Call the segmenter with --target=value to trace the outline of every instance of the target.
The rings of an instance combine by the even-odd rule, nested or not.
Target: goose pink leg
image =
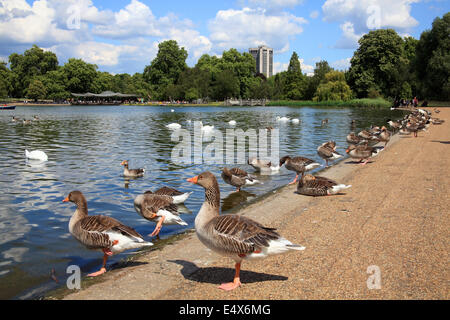
[[[240,273],[240,263],[236,263],[235,266],[235,276],[233,282],[221,284],[218,288],[226,291],[230,291],[240,286],[241,284],[239,275]]]

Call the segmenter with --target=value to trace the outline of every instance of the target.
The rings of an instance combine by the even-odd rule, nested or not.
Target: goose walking
[[[311,196],[323,196],[336,194],[343,190],[351,187],[351,185],[338,184],[337,182],[328,178],[319,176],[314,176],[307,173],[301,180],[300,178],[297,188],[297,193],[304,195]]]
[[[206,247],[223,256],[229,257],[235,261],[235,274],[232,282],[220,284],[219,288],[227,291],[235,289],[241,285],[240,276],[240,270],[242,261],[258,258],[264,258],[270,255],[285,253],[291,250],[304,250],[304,247],[292,243],[278,234],[275,228],[266,227],[259,223],[251,219],[239,215],[231,214],[219,215],[220,207],[220,190],[215,176],[209,172],[204,172],[199,175],[189,179],[186,181],[202,186],[205,190],[205,200],[195,219],[195,225],[196,233],[199,239]]]
[[[254,176],[249,175],[246,171],[239,168],[235,168],[229,169],[225,167],[222,171],[222,175],[221,173],[222,178],[226,183],[231,185],[237,188],[236,192],[239,192],[241,187],[245,186],[246,185],[252,185],[259,182],[260,181],[256,180]]]
[[[129,169],[129,161],[127,160],[125,160],[121,162],[121,165],[125,167],[124,168],[123,175],[126,177],[140,177],[144,175],[145,171],[145,169],[143,168],[133,169]]]
[[[180,204],[184,203],[187,199],[193,192],[188,192],[184,193],[175,189],[165,186],[164,186],[154,192],[150,191],[146,191],[146,193],[151,194],[169,196],[171,197],[174,204]]]
[[[160,195],[154,194],[150,191],[148,191],[137,196],[134,201],[134,207],[137,213],[141,215],[143,218],[156,223],[156,227],[149,236],[156,236],[159,234],[163,224],[170,225],[178,224],[179,225],[187,225],[187,223],[179,217],[180,213],[178,207],[173,202],[173,197],[166,195]]]
[[[101,215],[88,216],[88,209],[87,202],[81,191],[72,191],[62,202],[72,202],[76,204],[77,208],[69,222],[69,232],[81,243],[89,249],[94,250],[100,250],[104,253],[102,266],[100,270],[87,275],[93,277],[98,276],[106,272],[106,263],[109,256],[131,249],[135,249],[153,245],[153,243],[144,241],[143,237],[132,228],[125,225],[113,218]]]
[[[336,151],[336,143],[333,141],[329,141],[322,144],[322,145],[317,148],[317,152],[321,158],[323,158],[326,162],[326,167],[328,167],[328,161],[330,160],[334,160],[338,159],[342,157],[342,155],[337,152]]]
[[[321,166],[321,165],[308,158],[302,157],[300,156],[291,158],[290,156],[285,156],[280,159],[279,166],[282,167],[284,163],[286,168],[287,169],[296,172],[296,176],[294,180],[288,184],[294,184],[297,180],[300,173],[301,173],[303,178],[304,173],[317,167]]]

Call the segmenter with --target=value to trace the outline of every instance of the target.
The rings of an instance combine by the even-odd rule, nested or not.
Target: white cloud
[[[350,62],[351,58],[343,58],[345,59],[341,59],[333,62],[329,65],[335,69],[340,70],[348,70],[350,67]]]
[[[314,67],[313,65],[309,65],[304,63],[304,59],[302,58],[299,59],[299,60],[301,67],[302,73],[306,74],[308,76],[312,76],[314,73]]]
[[[304,1],[302,0],[250,0],[248,1],[250,6],[254,6],[266,8],[280,8],[293,7],[298,5],[302,3]]]
[[[274,62],[273,65],[273,73],[274,75],[281,72],[286,71],[288,69],[289,63]]]
[[[401,0],[397,1],[385,0],[327,0],[322,6],[324,21],[331,22],[339,22],[343,33],[342,38],[337,42],[336,47],[343,48],[356,48],[358,39],[364,34],[371,30],[382,28],[392,28],[399,32],[405,32],[418,25],[418,21],[411,16],[411,5],[421,0]]]
[[[316,10],[312,11],[310,14],[310,18],[314,19],[318,18],[319,14],[320,13]]]
[[[268,13],[265,9],[260,9],[244,8],[241,10],[235,10],[231,9],[218,11],[214,19],[210,21],[209,28],[211,32],[210,39],[216,47],[222,50],[230,48],[234,48],[242,50],[247,50],[248,48],[264,44],[274,48],[276,51],[285,49],[291,38],[303,32],[302,24],[308,23],[304,18],[295,16],[289,13],[283,12],[275,14]]]

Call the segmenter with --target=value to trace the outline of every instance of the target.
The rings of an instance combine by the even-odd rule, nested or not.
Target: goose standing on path
[[[256,178],[250,175],[246,172],[246,171],[239,168],[235,168],[229,169],[225,167],[222,171],[221,177],[226,183],[231,185],[237,188],[236,192],[239,192],[241,187],[242,187],[246,185],[252,185],[259,182],[259,181],[255,179]]]
[[[232,258],[235,262],[235,274],[233,282],[221,284],[219,288],[227,291],[235,289],[241,285],[240,278],[240,271],[242,260],[258,258],[264,258],[270,255],[285,253],[291,250],[304,250],[305,247],[294,244],[279,235],[274,228],[266,227],[251,219],[239,215],[231,214],[219,215],[220,207],[220,190],[215,176],[209,172],[204,172],[199,175],[189,179],[186,181],[202,186],[205,190],[205,200],[195,219],[195,225],[196,233],[200,241],[208,248],[221,255]]]
[[[142,168],[134,169],[129,169],[129,164],[128,160],[125,160],[121,162],[121,165],[125,167],[124,168],[123,175],[126,177],[140,177],[144,175],[145,171],[146,170]]]
[[[317,148],[317,152],[321,158],[323,158],[326,162],[326,167],[328,167],[328,161],[330,160],[334,160],[338,159],[342,157],[337,151],[336,153],[336,143],[333,141],[329,141],[324,143]]]
[[[93,277],[106,273],[106,263],[109,256],[122,252],[126,250],[139,248],[153,245],[153,243],[144,241],[143,237],[132,228],[125,225],[113,218],[106,216],[98,215],[92,216],[88,216],[88,211],[87,202],[81,191],[72,191],[62,202],[72,202],[76,204],[77,208],[69,222],[69,232],[81,243],[89,249],[94,250],[100,250],[104,253],[102,268],[98,271],[87,275]]]
[[[384,147],[386,147],[387,143],[390,141],[391,133],[391,131],[390,133],[384,125],[383,127],[382,125],[381,132],[378,137],[378,141],[383,142],[385,143]]]
[[[368,141],[358,136],[353,132],[351,132],[347,135],[346,140],[349,144],[355,144],[355,145],[363,143],[367,144],[368,142]]]
[[[337,182],[328,178],[319,176],[314,176],[309,174],[305,174],[299,182],[297,188],[297,193],[304,195],[313,196],[323,196],[336,194],[342,190],[346,189],[351,187],[351,185],[338,184]]]
[[[163,224],[170,225],[176,224],[183,225],[187,225],[187,223],[179,217],[180,214],[177,205],[174,204],[172,196],[154,194],[150,191],[148,191],[143,194],[137,196],[134,201],[134,207],[137,213],[146,219],[157,224],[150,236],[156,236],[159,234]]]
[[[290,156],[285,156],[280,159],[279,167],[280,166],[281,167],[284,163],[286,168],[287,169],[296,172],[296,176],[294,180],[288,184],[294,184],[297,180],[300,173],[301,173],[303,178],[304,173],[317,167],[322,166],[318,163],[317,163],[310,159],[303,157],[300,156],[291,158]]]
[[[366,161],[361,164],[364,165],[368,163],[370,157],[377,155],[377,153],[376,149],[370,146],[366,145],[356,145],[358,146],[353,145],[349,145],[348,149],[347,147],[346,153],[352,158],[359,159],[361,163],[364,159]]]

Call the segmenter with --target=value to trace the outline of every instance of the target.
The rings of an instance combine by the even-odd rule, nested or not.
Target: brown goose
[[[171,225],[175,224],[184,225],[188,224],[179,217],[180,213],[178,207],[173,202],[173,197],[166,195],[160,195],[154,194],[150,191],[148,191],[143,194],[137,196],[134,201],[134,207],[137,213],[146,219],[157,224],[153,232],[148,236],[155,236],[159,234],[162,226],[162,224]]]
[[[291,158],[290,156],[285,156],[280,159],[280,160],[279,166],[281,167],[284,163],[287,170],[295,171],[297,175],[296,175],[295,179],[291,182],[288,184],[294,184],[297,180],[300,173],[301,173],[303,178],[303,176],[305,172],[313,169],[321,165],[317,163],[310,159],[303,157],[300,156]]]
[[[245,186],[246,185],[252,185],[259,182],[259,181],[255,179],[256,178],[250,175],[246,172],[246,171],[239,168],[235,168],[229,169],[225,167],[222,171],[221,177],[226,183],[231,185],[237,188],[236,192],[239,192],[241,187]]]
[[[356,145],[358,146],[353,145],[349,145],[349,146],[346,151],[346,152],[351,158],[359,159],[361,163],[361,161],[365,160],[364,164],[363,162],[362,164],[364,165],[368,162],[370,157],[377,155],[377,153],[376,149],[370,146],[364,145]]]
[[[129,165],[128,160],[125,160],[121,162],[121,165],[124,166],[124,171],[123,173],[125,177],[140,177],[144,175],[145,169],[141,168],[137,169],[129,169]]]
[[[363,130],[358,133],[358,136],[366,140],[373,140],[374,138],[372,133],[366,130]]]
[[[351,133],[347,135],[346,140],[349,144],[355,144],[355,145],[363,143],[367,143],[368,141],[358,136],[353,132],[351,132]]]
[[[326,162],[326,167],[328,167],[328,161],[330,160],[334,160],[338,159],[342,157],[337,151],[336,153],[336,143],[333,141],[329,141],[324,143],[317,148],[317,152],[321,158],[323,158]]]
[[[411,122],[411,121],[406,124],[406,130],[409,132],[413,132],[415,138],[416,137],[419,135],[417,133],[419,129],[419,124],[414,122]]]
[[[248,164],[252,166],[255,170],[263,173],[267,173],[279,171],[280,167],[277,165],[278,166],[273,166],[271,161],[267,160],[264,160],[253,157],[252,157],[248,159]]]
[[[391,133],[392,132],[389,132],[385,126],[382,126],[380,135],[378,137],[378,141],[386,143],[385,144],[384,146],[386,147],[387,143],[390,141]]]
[[[394,132],[397,130],[399,130],[401,127],[401,123],[396,121],[389,120],[387,123],[393,128]]]
[[[233,282],[222,284],[219,288],[225,290],[232,290],[241,285],[240,278],[240,269],[242,261],[247,259],[264,258],[270,255],[284,253],[290,250],[304,250],[305,248],[301,246],[293,244],[289,241],[283,238],[272,228],[266,227],[251,219],[239,215],[231,214],[219,215],[220,207],[220,193],[219,186],[215,177],[211,172],[204,172],[199,175],[189,179],[186,181],[202,186],[205,190],[205,200],[195,219],[195,225],[196,233],[200,241],[206,246],[218,254],[232,258],[235,262],[235,274]]]
[[[104,254],[102,267],[99,271],[88,275],[94,277],[102,274],[106,272],[106,264],[108,257],[126,250],[139,248],[154,245],[150,242],[146,242],[141,235],[132,228],[122,224],[116,219],[106,216],[98,215],[92,216],[88,216],[88,211],[87,202],[81,191],[72,191],[62,202],[72,202],[76,204],[77,208],[69,222],[69,231],[75,238],[89,249],[94,250],[101,250]]]
[[[297,188],[297,193],[304,195],[313,196],[324,196],[329,195],[336,194],[342,190],[352,187],[349,185],[339,184],[333,180],[329,179],[325,177],[318,176],[314,176],[307,173],[301,180],[300,178]]]
[[[170,196],[172,199],[174,204],[179,204],[184,203],[187,199],[193,192],[188,192],[184,193],[175,189],[165,186],[164,186],[154,192],[150,191],[146,191],[146,193],[150,194],[161,195]]]

